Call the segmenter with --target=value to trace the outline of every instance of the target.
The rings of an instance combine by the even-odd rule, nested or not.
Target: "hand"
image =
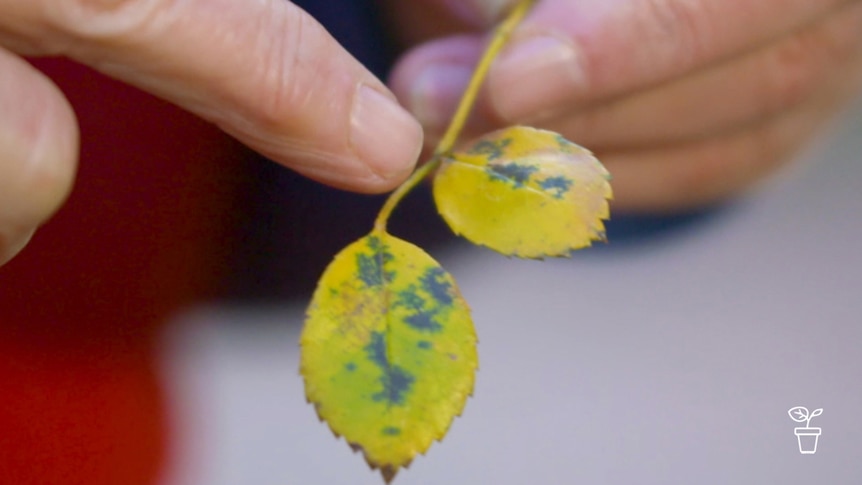
[[[739,193],[789,159],[822,122],[848,103],[862,85],[862,1],[832,0],[539,0],[492,68],[471,125],[474,134],[514,123],[526,123],[558,131],[568,138],[597,152],[614,177],[615,208],[627,211],[671,212],[702,206]],[[388,7],[405,43],[419,45],[404,56],[391,77],[392,88],[429,130],[428,139],[443,130],[486,39],[485,30],[511,0],[390,0]],[[431,17],[440,28],[407,24]]]
[[[287,1],[249,2],[238,0],[192,0],[180,2],[153,0],[0,0],[0,265],[21,249],[36,227],[47,219],[65,199],[73,180],[77,157],[78,135],[74,114],[58,89],[48,79],[16,55],[64,55],[165,98],[205,118],[263,154],[321,182],[356,191],[377,192],[393,188],[411,172],[422,144],[421,126],[394,101],[394,97],[384,85],[339,46],[316,21]]]

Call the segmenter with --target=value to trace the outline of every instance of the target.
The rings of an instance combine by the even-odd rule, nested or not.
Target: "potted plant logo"
[[[812,454],[816,453],[819,435],[821,434],[821,428],[817,427],[810,427],[810,423],[811,419],[822,414],[823,408],[816,409],[809,413],[808,408],[801,406],[797,406],[788,410],[788,413],[793,420],[800,423],[805,422],[805,427],[798,427],[794,428],[794,433],[797,437],[800,454]]]

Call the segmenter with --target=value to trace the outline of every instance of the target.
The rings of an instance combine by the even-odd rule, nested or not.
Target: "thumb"
[[[396,101],[387,88],[339,45],[311,16],[288,1],[189,0],[185,1],[153,0],[4,0],[8,10],[0,22],[0,33],[6,32],[6,42],[24,52],[64,54],[175,103],[211,121],[257,151],[312,178],[345,189],[374,192],[390,189],[411,172],[423,141],[420,125]]]
[[[23,248],[37,226],[46,221],[65,199],[71,187],[77,160],[78,133],[73,113],[65,99],[51,82],[23,60],[0,48],[0,143],[0,266]]]

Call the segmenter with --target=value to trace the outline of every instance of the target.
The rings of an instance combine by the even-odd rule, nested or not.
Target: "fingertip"
[[[8,260],[23,247],[35,229],[53,215],[69,194],[76,170],[79,139],[77,124],[72,109],[58,88],[47,78],[20,58],[0,49],[0,71],[5,74],[0,80],[0,111],[3,115],[0,119],[0,261]]]
[[[414,168],[423,144],[423,130],[418,121],[412,116],[388,93],[383,93],[367,84],[361,84],[357,90],[350,118],[349,144],[358,158],[371,172],[371,176],[361,179],[358,189],[373,192],[381,192],[392,188],[405,179]]]
[[[477,35],[460,35],[426,43],[408,52],[396,66],[390,77],[390,85],[398,98],[430,133],[440,133],[445,129],[473,73],[484,46],[482,38]]]
[[[322,146],[318,143],[277,136],[250,145],[275,162],[290,168],[306,177],[338,189],[371,194],[386,192],[395,188],[412,173],[423,147],[424,133],[420,124],[395,98],[385,87],[375,82],[360,82],[354,91],[353,98],[347,105],[351,108],[345,115],[347,119],[342,130],[341,124],[331,123],[335,130],[335,136],[329,136],[330,143]]]

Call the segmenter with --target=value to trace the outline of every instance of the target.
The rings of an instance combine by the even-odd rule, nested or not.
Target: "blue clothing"
[[[363,64],[380,78],[384,79],[394,58],[395,50],[388,37],[386,29],[382,26],[374,0],[297,0],[293,2],[302,8],[323,24],[332,35]]]

